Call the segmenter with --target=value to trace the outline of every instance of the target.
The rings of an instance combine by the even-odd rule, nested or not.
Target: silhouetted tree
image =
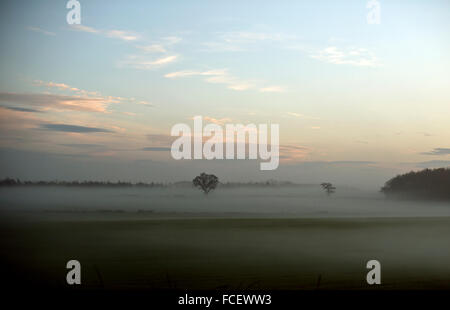
[[[328,196],[333,193],[335,192],[336,187],[333,186],[332,183],[324,182],[325,183],[321,183],[322,188],[325,190]]]
[[[216,188],[219,182],[219,178],[212,174],[201,173],[201,174],[193,179],[193,185],[198,188],[202,190],[205,194],[209,194],[208,193]]]

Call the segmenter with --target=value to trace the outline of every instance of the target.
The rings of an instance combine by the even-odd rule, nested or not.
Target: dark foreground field
[[[72,259],[80,260],[82,267],[82,287],[93,289],[214,289],[218,288],[239,289],[375,289],[366,283],[366,262],[374,258],[381,262],[382,282],[376,289],[450,289],[450,217],[408,218],[318,218],[313,219],[221,218],[209,218],[207,214],[195,217],[177,214],[101,212],[72,213],[56,212],[26,212],[22,214],[2,214],[0,233],[3,281],[11,281],[20,286],[48,286],[58,288],[66,287],[66,262]]]

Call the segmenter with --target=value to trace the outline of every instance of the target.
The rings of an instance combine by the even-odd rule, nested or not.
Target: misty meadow
[[[226,289],[368,289],[365,279],[367,261],[374,258],[382,262],[383,274],[381,287],[386,289],[437,288],[448,288],[450,249],[450,205],[446,199],[393,199],[378,191],[365,191],[337,185],[334,192],[329,194],[321,184],[299,184],[273,181],[248,183],[229,183],[219,184],[205,196],[203,183],[198,186],[200,175],[192,182],[181,182],[170,184],[155,183],[55,182],[25,182],[9,179],[1,181],[0,198],[3,235],[11,237],[2,239],[3,258],[15,267],[9,272],[19,272],[29,279],[30,285],[36,284],[35,274],[39,273],[39,283],[54,287],[65,287],[65,268],[57,268],[73,257],[83,262],[83,287],[93,289]]]

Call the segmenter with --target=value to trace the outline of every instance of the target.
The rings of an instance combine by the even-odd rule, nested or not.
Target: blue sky
[[[364,167],[401,170],[410,169],[429,161],[447,161],[449,156],[450,122],[450,59],[450,3],[446,1],[380,1],[381,17],[380,24],[367,24],[367,1],[170,1],[81,1],[81,26],[66,24],[65,1],[11,1],[1,3],[0,90],[1,148],[43,154],[81,156],[95,160],[115,160],[119,165],[143,159],[177,165],[163,151],[140,151],[144,148],[163,148],[168,146],[170,129],[175,123],[190,122],[193,115],[201,115],[216,123],[279,123],[284,165],[301,165],[307,162],[354,162],[357,166],[345,167],[356,171]],[[71,132],[55,129],[54,124],[102,129],[100,132]]]

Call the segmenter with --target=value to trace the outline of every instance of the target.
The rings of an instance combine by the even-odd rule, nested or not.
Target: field
[[[192,190],[141,192],[129,189],[119,192],[121,198],[110,203],[100,196],[110,197],[113,191],[92,189],[79,191],[74,189],[60,190],[57,197],[50,194],[47,204],[40,197],[45,191],[58,192],[54,189],[14,189],[1,197],[2,206],[0,232],[2,263],[11,279],[20,279],[21,285],[65,287],[66,262],[73,258],[81,262],[83,288],[102,289],[290,289],[374,289],[366,283],[366,262],[372,259],[380,260],[382,271],[382,284],[376,289],[450,289],[450,211],[448,206],[398,202],[387,202],[377,196],[364,197],[365,193],[352,192],[328,198],[311,189],[254,190],[250,191],[228,190],[205,198]],[[316,206],[317,212],[308,207],[307,201]],[[259,204],[262,212],[254,212]],[[224,212],[228,204],[231,212]]]

